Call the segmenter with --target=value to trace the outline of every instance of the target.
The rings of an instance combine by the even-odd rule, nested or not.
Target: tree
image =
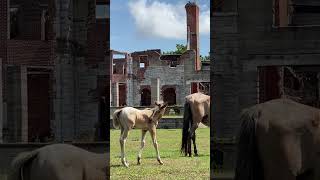
[[[210,54],[207,55],[209,56],[204,56],[200,55],[200,60],[203,62],[208,62],[209,61],[210,63]]]
[[[187,45],[180,44],[176,44],[176,50],[175,51],[171,51],[163,52],[163,54],[168,54],[166,55],[175,54],[182,54],[187,51]]]

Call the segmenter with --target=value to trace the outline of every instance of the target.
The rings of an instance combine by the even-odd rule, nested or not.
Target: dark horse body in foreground
[[[264,103],[253,106],[243,111],[240,118],[242,122],[238,139],[238,151],[235,176],[235,180],[319,180],[320,178],[317,168],[320,167],[318,158],[320,150],[320,110],[316,108],[298,103],[288,99],[276,99]]]
[[[184,107],[183,127],[182,134],[182,139],[181,152],[184,152],[186,157],[187,155],[191,156],[192,153],[191,148],[191,139],[192,139],[194,147],[194,152],[196,157],[198,155],[196,145],[196,136],[195,131],[198,127],[200,123],[200,122],[207,126],[210,126],[210,96],[200,93],[195,93],[190,95],[186,96],[186,101]]]
[[[101,154],[90,152],[72,145],[64,144],[51,144],[35,150],[29,152],[25,152],[21,153],[13,160],[12,165],[11,171],[9,176],[9,180],[106,180],[109,176],[109,153],[105,153]]]

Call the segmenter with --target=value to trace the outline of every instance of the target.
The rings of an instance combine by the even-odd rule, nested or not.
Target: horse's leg
[[[195,156],[198,156],[196,144],[196,133],[194,133],[192,137],[193,144],[194,148],[194,152]]]
[[[158,148],[158,145],[156,135],[156,127],[154,126],[149,129],[151,136],[153,144],[157,154],[157,159],[160,164],[163,165],[163,162],[161,160]]]
[[[190,127],[189,138],[189,143],[188,150],[189,156],[190,158],[192,154],[191,149],[191,138],[193,141],[195,152],[196,157],[198,155],[197,152],[197,151],[195,143],[195,130],[198,128],[199,124],[198,122],[194,122],[192,125],[191,129]]]
[[[120,138],[121,152],[121,161],[124,166],[129,167],[129,165],[126,160],[125,157],[125,143],[128,135],[128,131],[130,130],[127,129],[123,129],[123,131]]]
[[[121,127],[120,128],[120,135],[119,139],[120,147],[121,149],[121,137],[122,139],[124,129]],[[121,158],[122,151],[120,152],[120,156]]]
[[[140,165],[140,163],[142,151],[144,147],[145,143],[145,139],[147,130],[142,130],[141,133],[142,131],[141,141],[141,145],[137,159],[137,164]]]
[[[191,141],[192,141],[191,137],[191,133],[190,132],[192,131],[189,130],[188,138],[187,143],[187,153],[189,156],[190,158],[192,154],[191,149],[192,148],[191,145]]]

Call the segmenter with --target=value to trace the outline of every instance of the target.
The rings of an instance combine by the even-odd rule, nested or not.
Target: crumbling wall
[[[191,83],[194,82],[210,82],[210,69],[204,69],[204,68],[198,71],[195,71],[195,63],[194,65],[195,57],[195,51],[193,50],[189,50],[181,56],[181,59],[184,63],[184,72],[185,86],[186,84],[185,91],[186,95],[189,94],[191,94]]]
[[[160,60],[160,53],[150,52],[145,53],[141,52],[132,54],[133,60],[133,72],[136,76],[134,79],[134,86],[137,90],[134,93],[134,105],[139,106],[141,99],[141,86],[152,86],[152,79],[160,78],[160,88],[166,85],[170,85],[175,87],[176,93],[176,102],[180,105],[184,103],[184,98],[185,94],[184,89],[185,89],[184,82],[184,65],[178,65],[175,67],[170,67],[166,61]],[[139,66],[139,55],[148,55],[148,65],[143,72],[143,76],[140,76],[139,71],[140,67]]]

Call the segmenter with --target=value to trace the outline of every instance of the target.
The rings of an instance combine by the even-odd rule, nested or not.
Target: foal
[[[158,148],[158,145],[156,137],[156,129],[158,122],[161,118],[164,113],[166,108],[168,104],[163,102],[159,103],[160,102],[155,102],[156,107],[152,108],[147,108],[143,110],[139,110],[132,107],[126,107],[115,111],[113,115],[113,125],[116,129],[120,127],[121,131],[120,137],[121,155],[121,161],[124,166],[129,167],[129,165],[125,158],[125,144],[128,134],[129,130],[136,128],[142,130],[141,145],[138,155],[137,160],[137,164],[140,165],[141,155],[145,144],[145,140],[146,132],[149,131],[153,142],[153,144],[157,154],[157,160],[162,166],[163,162],[161,160]]]

